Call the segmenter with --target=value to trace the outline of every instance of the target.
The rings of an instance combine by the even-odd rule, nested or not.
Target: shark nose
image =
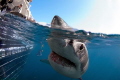
[[[55,15],[54,18],[56,19],[61,18],[57,15]]]
[[[58,16],[56,14],[53,18],[52,22],[55,21],[57,22],[61,20],[62,19]]]
[[[56,15],[55,15],[51,23],[51,25],[62,25],[62,21],[60,17]]]
[[[67,28],[69,28],[69,27],[63,19],[56,15],[55,15],[52,20],[51,24],[51,28],[53,28],[64,29],[64,31],[66,27]],[[68,29],[66,29],[66,30],[67,30]]]

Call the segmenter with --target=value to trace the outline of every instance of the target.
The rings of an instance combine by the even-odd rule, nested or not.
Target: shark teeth
[[[67,67],[76,67],[74,63],[67,59],[61,56],[54,52],[53,51],[50,55],[50,57],[54,62],[63,66],[64,68],[64,66]]]

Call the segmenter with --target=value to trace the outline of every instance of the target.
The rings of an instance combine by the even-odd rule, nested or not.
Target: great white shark
[[[63,39],[57,38],[57,35],[56,38],[52,37],[48,39],[47,40],[50,47],[52,51],[49,55],[48,58],[49,59],[40,60],[40,61],[48,63],[52,66],[54,70],[55,70],[59,73],[65,76],[72,78],[76,78],[81,79],[81,77],[86,71],[88,67],[89,62],[88,53],[87,49],[84,43],[79,41],[80,40],[74,39],[69,39],[67,38]],[[55,28],[59,29],[66,30],[73,32],[72,28],[68,26],[66,22],[58,16],[56,14],[53,19],[51,23],[51,28]],[[55,35],[57,34],[53,33],[51,34]]]

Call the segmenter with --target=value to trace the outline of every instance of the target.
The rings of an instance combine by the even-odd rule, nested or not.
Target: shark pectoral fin
[[[40,60],[40,61],[50,65],[49,60],[47,59],[44,59]]]

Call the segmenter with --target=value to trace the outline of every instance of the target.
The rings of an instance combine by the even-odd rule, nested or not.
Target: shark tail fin
[[[40,61],[42,62],[50,65],[49,60],[47,59],[41,59]]]

